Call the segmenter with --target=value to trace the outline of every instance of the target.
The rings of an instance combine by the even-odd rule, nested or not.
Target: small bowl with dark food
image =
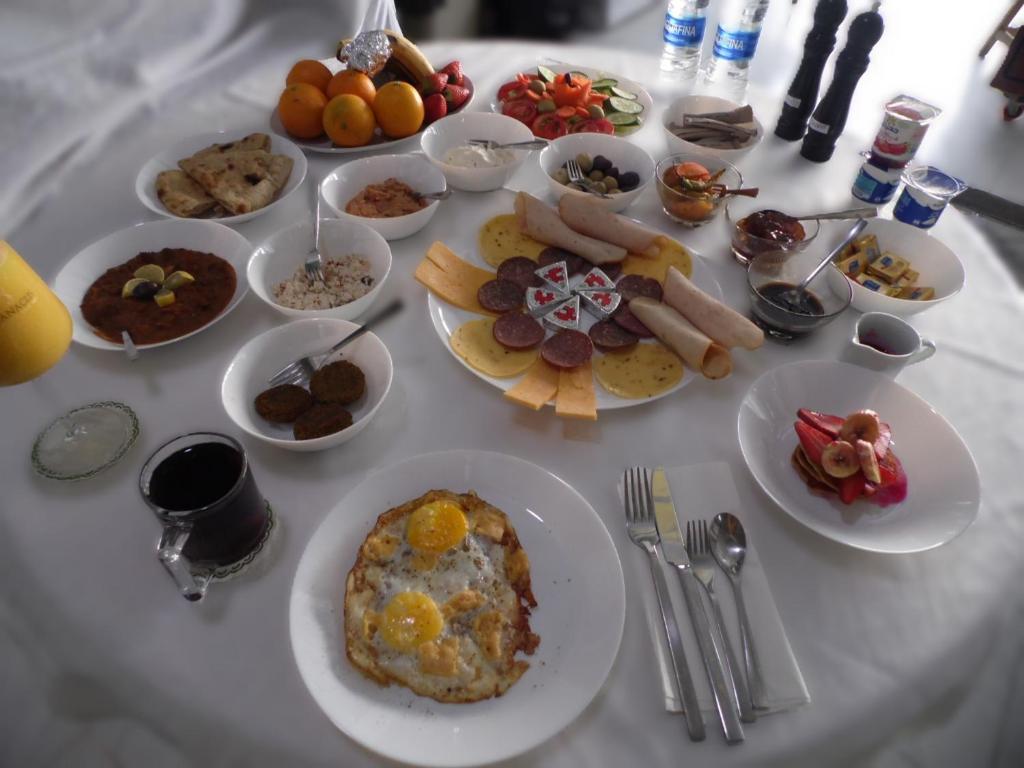
[[[392,262],[391,249],[382,236],[363,222],[335,219],[322,219],[320,227],[320,246],[325,282],[311,282],[305,275],[304,262],[313,242],[313,221],[302,222],[274,233],[255,249],[249,261],[247,272],[249,283],[256,295],[280,313],[293,318],[316,316],[353,320],[368,311],[379,296],[381,288],[389,274]]]
[[[731,238],[731,249],[736,260],[745,265],[762,253],[796,253],[804,250],[815,240],[820,228],[818,220],[802,221],[775,209],[761,207],[755,200],[735,198],[726,207],[726,219]]]
[[[848,283],[840,285],[838,290],[832,290],[826,269],[818,274],[805,290],[797,291],[797,285],[810,274],[821,260],[822,255],[815,250],[792,253],[779,251],[761,253],[749,264],[747,272],[748,285],[752,306],[752,319],[772,338],[783,341],[792,341],[806,336],[832,321],[851,304],[852,290]]]
[[[365,223],[389,241],[411,236],[427,225],[438,209],[441,201],[421,197],[425,194],[446,192],[447,185],[444,173],[423,156],[411,155],[377,155],[347,162],[331,171],[321,183],[321,192],[324,200],[340,219]]]
[[[629,206],[651,180],[654,170],[654,161],[643,149],[622,138],[596,133],[578,133],[561,137],[553,141],[540,153],[539,162],[547,178],[550,192],[557,200],[566,194],[590,197],[612,212],[619,212]],[[588,180],[582,184],[571,183],[567,166],[570,161],[577,161]],[[585,190],[584,186],[608,196],[602,197]]]
[[[357,436],[378,412],[389,391],[393,376],[392,360],[383,342],[373,332],[367,332],[322,363],[307,382],[270,387],[268,380],[283,367],[306,355],[319,355],[358,328],[358,324],[334,318],[307,318],[289,323],[256,336],[239,350],[225,372],[221,386],[222,403],[226,412],[239,428],[267,444],[294,451],[317,451],[337,446]]]
[[[764,129],[749,105],[743,106],[730,100],[714,96],[695,94],[681,97],[672,102],[663,115],[663,127],[669,151],[713,156],[735,163],[759,144],[764,135]]]
[[[718,158],[687,153],[671,155],[658,163],[655,173],[657,188],[664,212],[676,222],[688,227],[699,227],[712,220],[725,205],[730,196],[729,191],[741,188],[743,179],[739,171],[731,164]]]

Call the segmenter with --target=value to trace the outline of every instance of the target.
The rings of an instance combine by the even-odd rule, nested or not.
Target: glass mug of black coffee
[[[176,437],[158,448],[144,464],[140,477],[140,489],[144,500],[164,526],[158,549],[158,557],[188,601],[201,601],[216,570],[238,563],[255,550],[265,535],[270,521],[269,510],[256,485],[243,447],[231,437],[222,434],[197,432]]]

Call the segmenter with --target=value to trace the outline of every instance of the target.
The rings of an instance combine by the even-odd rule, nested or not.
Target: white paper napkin
[[[719,513],[732,513],[743,521],[748,548],[741,575],[741,584],[764,680],[767,713],[781,712],[810,702],[810,697],[789,643],[756,550],[756,531],[751,531],[748,517],[743,514],[728,463],[715,462],[683,467],[665,467],[666,474],[682,528],[688,520],[710,519]],[[664,567],[690,671],[696,687],[701,709],[708,713],[715,711],[711,690],[703,667],[684,598],[673,568],[666,563]],[[643,597],[644,611],[661,676],[666,710],[672,712],[683,712],[683,706],[676,693],[665,637],[653,585],[648,578],[640,590]],[[726,622],[726,631],[742,671],[743,657],[733,591],[725,573],[719,570],[715,573],[713,586]],[[635,557],[647,557],[637,549]]]

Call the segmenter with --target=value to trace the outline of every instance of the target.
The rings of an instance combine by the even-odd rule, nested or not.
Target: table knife
[[[727,742],[735,743],[744,740],[735,685],[724,659],[724,655],[715,640],[711,630],[711,624],[700,595],[701,587],[694,574],[685,546],[664,469],[659,467],[654,470],[652,478],[652,492],[656,522],[663,554],[666,560],[674,566],[682,588],[686,603]]]
[[[1020,229],[1024,229],[1024,206],[1003,198],[975,188],[970,187],[950,202],[954,207],[1001,222]]]

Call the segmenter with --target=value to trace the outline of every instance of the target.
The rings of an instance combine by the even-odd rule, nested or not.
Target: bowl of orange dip
[[[377,155],[349,162],[332,170],[321,184],[320,190],[324,201],[339,218],[358,221],[371,227],[387,240],[397,240],[413,235],[427,225],[442,201],[422,199],[420,195],[445,191],[447,187],[444,174],[423,157],[406,155]]]

